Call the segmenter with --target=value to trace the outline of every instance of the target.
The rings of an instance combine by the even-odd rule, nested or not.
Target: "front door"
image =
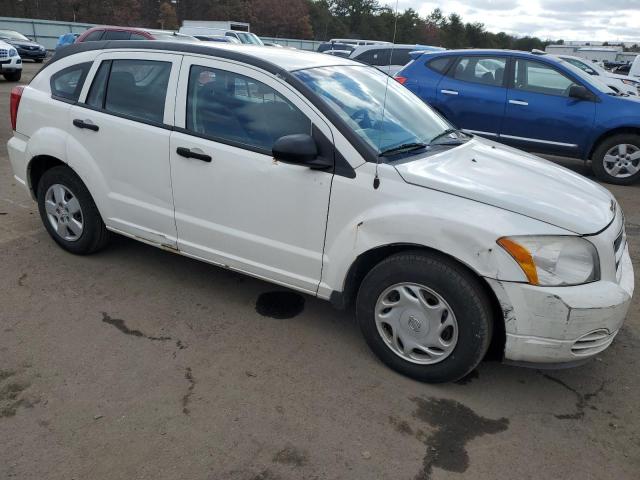
[[[500,136],[502,141],[524,149],[573,156],[579,153],[579,147],[584,144],[591,133],[594,121],[596,105],[594,101],[569,98],[569,90],[576,82],[550,65],[541,62],[516,58],[514,62],[514,76],[512,86],[508,91],[505,118]]]
[[[456,61],[448,74],[442,78],[438,85],[435,106],[445,117],[458,127],[490,138],[497,136],[502,124],[506,98],[505,74],[507,61],[506,57],[496,56],[475,56],[471,55],[459,57]]]
[[[275,140],[285,135],[302,133],[313,134],[324,154],[333,155],[333,136],[330,128],[320,117],[297,93],[275,78],[252,68],[221,60],[185,57],[181,71],[177,99],[176,128],[171,137],[171,164],[179,249],[187,254],[312,293],[316,292],[321,277],[322,259],[332,173],[274,161],[270,151]]]
[[[174,220],[169,157],[169,146],[176,85],[181,56],[148,52],[124,53],[113,52],[99,56],[90,71],[79,102],[70,109],[70,115],[66,120],[71,138],[67,143],[68,155],[83,159],[85,178],[91,179],[90,191],[95,192],[96,201],[107,226],[120,232],[158,244],[172,247],[176,247],[176,229]]]

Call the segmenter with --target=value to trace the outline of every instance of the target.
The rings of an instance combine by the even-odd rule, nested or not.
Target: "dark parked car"
[[[19,55],[23,60],[28,59],[33,60],[38,63],[42,62],[46,56],[47,53],[45,47],[31,40],[19,32],[7,30],[0,30],[0,40],[10,44],[15,47]]]
[[[352,52],[356,48],[352,45],[343,43],[331,42],[326,42],[319,45],[317,51],[321,53],[325,53],[330,50],[334,50],[347,51]]]
[[[89,29],[82,33],[76,41],[76,43],[105,40],[151,40],[174,41],[198,41],[195,37],[178,33],[171,31],[146,29],[129,27],[109,26],[102,26]]]

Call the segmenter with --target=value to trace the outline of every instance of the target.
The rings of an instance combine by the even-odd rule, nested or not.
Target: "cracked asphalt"
[[[640,479],[640,303],[636,294],[627,322],[611,348],[583,367],[559,371],[536,371],[486,361],[470,376],[455,384],[430,386],[402,377],[380,364],[367,349],[350,312],[336,312],[329,304],[307,296],[272,294],[279,287],[119,237],[104,252],[88,257],[76,257],[59,249],[42,228],[35,205],[13,179],[5,147],[0,152],[0,479],[236,479],[240,480],[317,479],[633,479]],[[640,186],[610,187],[625,209],[631,253],[640,284]],[[8,103],[11,85],[0,79],[0,140],[5,143],[10,135]],[[589,174],[578,160],[556,160],[581,173]],[[26,63],[23,84],[38,68]],[[289,302],[284,310],[273,307],[274,299]]]

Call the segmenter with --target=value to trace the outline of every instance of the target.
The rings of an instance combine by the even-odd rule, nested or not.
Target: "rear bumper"
[[[507,362],[554,366],[579,364],[605,350],[613,341],[623,323],[630,305],[634,288],[634,273],[627,246],[620,261],[619,278],[615,281],[600,281],[589,284],[571,287],[539,287],[526,284],[487,280],[495,293],[502,307],[505,323],[506,340],[504,357]]]
[[[28,163],[27,142],[28,138],[13,131],[13,137],[8,141],[7,146],[10,161],[14,175],[14,178],[28,190],[33,198],[33,192],[30,192],[28,180],[27,163]]]

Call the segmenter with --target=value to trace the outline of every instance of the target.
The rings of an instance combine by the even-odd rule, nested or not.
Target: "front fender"
[[[481,276],[505,281],[526,282],[526,276],[509,254],[495,243],[498,238],[508,235],[539,234],[569,234],[565,230],[525,216],[461,197],[405,183],[391,165],[379,165],[380,187],[377,191],[371,187],[375,173],[375,164],[368,163],[357,170],[357,181],[334,177],[325,248],[322,279],[318,295],[327,299],[333,290],[341,293],[350,267],[359,256],[370,250],[394,244],[408,244],[426,247],[449,255]]]

